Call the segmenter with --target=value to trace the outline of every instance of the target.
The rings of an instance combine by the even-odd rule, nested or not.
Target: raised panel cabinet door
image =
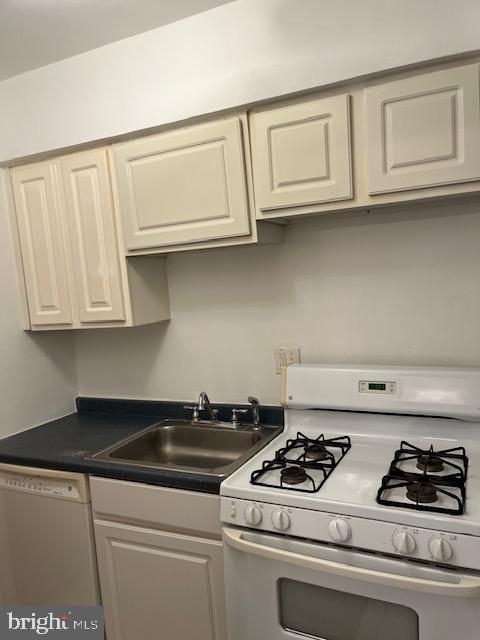
[[[108,640],[130,640],[137,638],[144,640],[174,639],[183,640],[226,640],[222,546],[221,542],[102,521],[95,521],[95,532],[101,589]]]
[[[46,162],[13,169],[11,174],[18,230],[30,319],[32,327],[47,325],[71,325],[73,320],[66,259],[66,249],[58,191],[56,167],[53,163]]]
[[[474,64],[434,72],[366,88],[367,146],[369,193],[376,194],[480,179],[480,107],[479,66]]]
[[[125,315],[121,272],[113,206],[107,154],[103,148],[62,158],[60,162],[63,175],[63,183],[69,232],[72,249],[72,258],[77,296],[78,315],[81,323],[125,320]]]
[[[128,250],[168,246],[250,234],[250,222],[242,132],[242,124],[239,118],[223,119],[116,145],[114,149],[116,163],[119,201],[124,224],[125,243]]]
[[[255,112],[251,116],[253,169],[257,213],[265,213],[272,210],[339,200],[349,199],[353,196],[352,185],[349,96],[343,94]]]

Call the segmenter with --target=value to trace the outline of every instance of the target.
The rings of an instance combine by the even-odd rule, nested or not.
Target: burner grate
[[[351,447],[351,442],[349,436],[344,436],[326,439],[323,434],[314,439],[309,438],[299,431],[296,437],[286,441],[286,445],[277,451],[273,460],[264,461],[261,468],[252,472],[250,480],[252,484],[273,488],[277,488],[308,493],[315,493],[319,490],[333,470]],[[279,471],[278,478],[273,481],[267,481],[266,476],[271,475],[276,476],[275,471]]]
[[[396,451],[388,473],[383,477],[382,482],[377,494],[377,503],[385,505],[453,515],[460,515],[464,513],[466,498],[466,483],[468,467],[468,460],[464,447],[459,447],[443,450],[435,451],[432,446],[427,450],[421,449],[403,440],[400,448]],[[388,498],[391,491],[405,488],[405,496],[407,500]],[[402,463],[416,463],[414,467],[420,471],[408,471],[401,468]],[[440,497],[446,499],[447,505],[436,504]]]
[[[435,451],[432,446],[427,450],[421,449],[402,440],[400,449],[395,452],[394,459],[391,464],[389,474],[393,475],[406,473],[399,466],[402,462],[415,461],[420,473],[409,473],[413,476],[424,477],[426,471],[427,475],[438,476],[432,474],[450,469],[451,473],[440,476],[443,481],[447,479],[452,482],[465,483],[467,478],[468,460],[464,447],[458,447],[450,449]],[[432,466],[437,467],[434,469],[427,467]]]
[[[318,466],[305,463],[300,467],[278,459],[264,461],[261,469],[255,470],[251,475],[251,483],[256,485],[274,488],[279,488],[306,493],[314,493],[318,491],[328,476],[329,474],[325,468],[320,469],[321,473],[320,478],[316,481],[308,471],[312,469],[318,470]],[[305,480],[302,484],[307,483],[307,487],[295,485],[290,483],[285,480],[285,474],[282,475],[282,471],[295,468],[301,468],[305,473]],[[261,481],[267,473],[276,470],[280,471],[278,482],[272,483]]]

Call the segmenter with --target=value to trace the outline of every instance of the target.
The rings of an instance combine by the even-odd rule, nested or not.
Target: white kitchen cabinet
[[[12,178],[17,221],[30,319],[32,325],[39,327],[52,324],[68,326],[73,325],[72,301],[67,272],[67,250],[64,240],[64,223],[57,185],[57,166],[51,162],[44,162],[15,169],[12,173]]]
[[[156,135],[114,145],[119,206],[122,216],[126,249],[130,251],[150,249],[169,249],[173,247],[242,237],[247,239],[252,233],[244,147],[244,123],[240,117],[229,118],[168,131]]]
[[[366,88],[367,147],[368,169],[368,190],[370,194],[376,194],[463,182],[480,179],[480,103],[479,70],[478,63],[415,75]]]
[[[136,258],[129,263],[120,250],[120,241],[109,171],[109,154],[107,149],[96,149],[10,170],[18,234],[18,240],[31,330],[127,326],[164,320],[169,317],[168,290],[166,279],[165,262],[162,258]]]
[[[108,168],[107,156],[105,150],[96,150],[69,156],[61,161],[65,199],[65,210],[71,243],[71,255],[77,295],[79,322],[125,321],[125,312],[119,251]]]
[[[94,527],[102,598],[108,640],[130,640],[134,638],[153,640],[160,638],[207,640],[226,640],[226,620],[224,596],[223,551],[220,535],[219,497],[205,494],[100,478],[91,478],[90,482],[94,515]]]
[[[309,99],[277,107],[262,108],[251,113],[252,147],[253,169],[257,217],[269,216],[277,212],[286,215],[296,215],[296,208],[353,198],[351,160],[349,95],[342,94],[316,99]]]
[[[223,605],[223,563],[221,542],[113,523],[96,522],[95,529],[103,604],[105,611],[108,639],[117,640],[170,638],[204,640],[217,640],[223,637],[220,627],[224,624],[218,611],[219,605]]]

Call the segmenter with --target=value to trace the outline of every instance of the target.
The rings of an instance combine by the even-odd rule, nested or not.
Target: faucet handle
[[[198,406],[194,405],[184,405],[184,410],[190,411],[194,412],[192,414],[192,422],[198,422],[199,420],[199,410]]]
[[[239,427],[241,424],[239,417],[238,418],[239,414],[244,414],[248,413],[249,409],[239,409],[236,408],[232,409],[232,426],[235,428]]]

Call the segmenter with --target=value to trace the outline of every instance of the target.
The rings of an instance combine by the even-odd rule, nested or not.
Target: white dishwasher
[[[55,606],[95,605],[100,603],[89,489],[87,476],[81,474],[4,464],[0,464],[0,560],[2,568],[0,594],[4,605],[34,605]]]

